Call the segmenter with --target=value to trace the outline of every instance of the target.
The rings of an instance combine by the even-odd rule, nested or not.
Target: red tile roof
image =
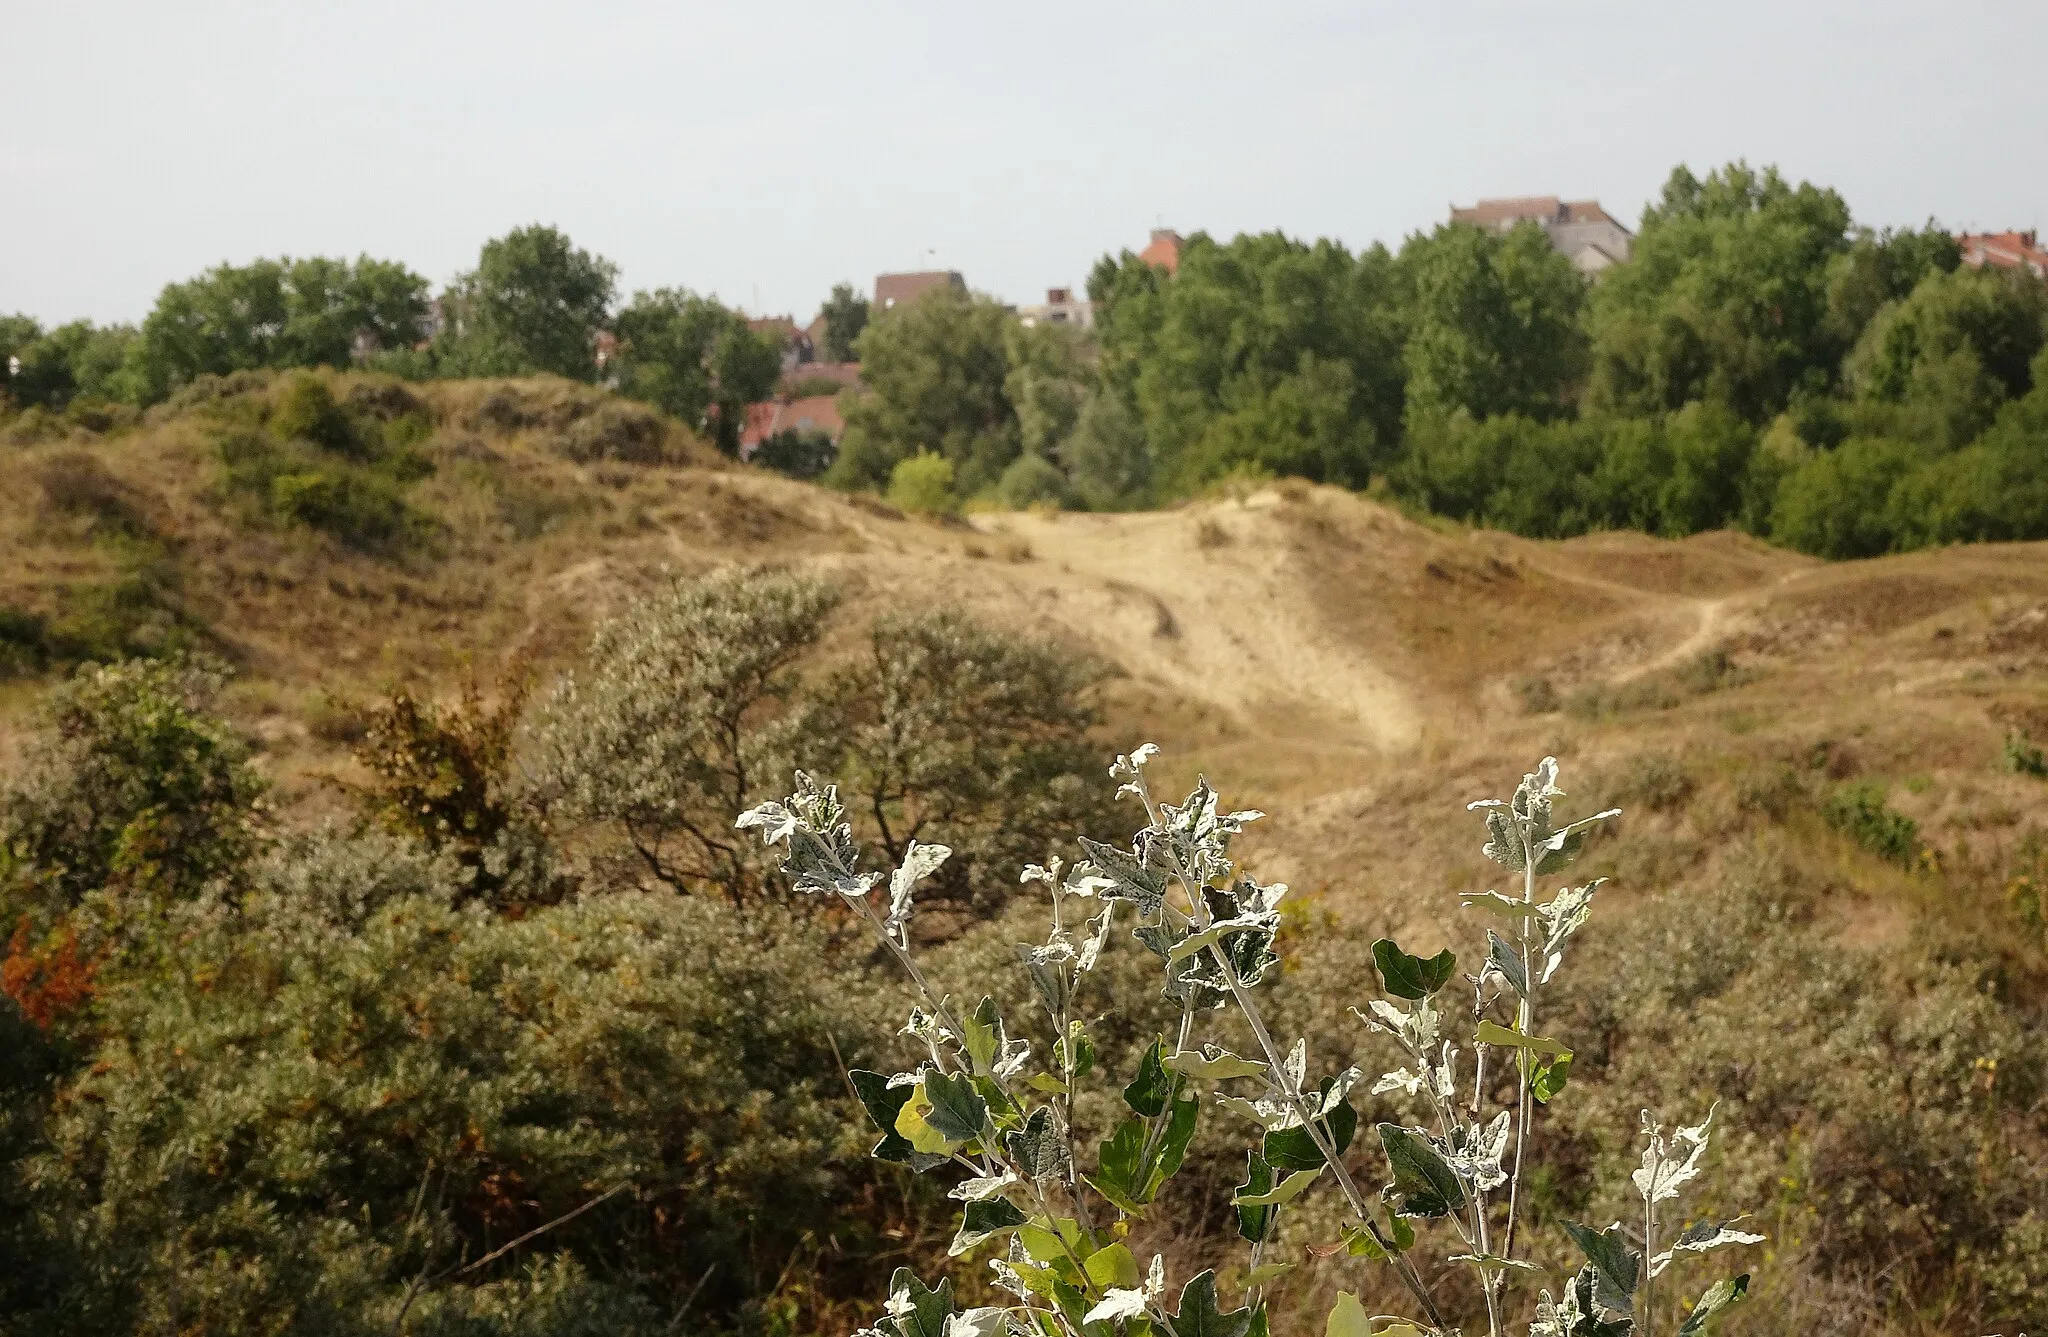
[[[785,430],[796,429],[823,431],[836,442],[844,430],[844,422],[838,410],[836,395],[822,395],[788,400],[779,399],[748,405],[740,439],[741,452],[743,459],[765,439]]]
[[[1973,267],[1981,267],[1987,264],[2001,268],[2026,268],[2037,276],[2048,277],[2048,249],[2039,246],[2037,233],[2032,230],[1981,234],[1959,233],[1957,240],[1962,252],[1962,262]]]
[[[1155,229],[1151,231],[1149,244],[1138,253],[1138,258],[1146,264],[1166,269],[1169,275],[1176,273],[1183,240],[1177,233],[1169,229]]]

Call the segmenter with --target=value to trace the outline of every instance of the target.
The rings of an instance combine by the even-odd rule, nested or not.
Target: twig
[[[675,1332],[717,1266],[715,1259],[705,1270],[672,1317],[666,1331]]]
[[[615,1196],[629,1186],[631,1181],[624,1181],[597,1197],[561,1216],[532,1230],[462,1268],[454,1275],[463,1276],[480,1268],[552,1229],[568,1222]]]

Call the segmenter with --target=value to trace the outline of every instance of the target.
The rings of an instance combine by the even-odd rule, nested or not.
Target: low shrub
[[[1843,785],[1834,790],[1822,804],[1821,813],[1827,824],[1867,851],[1893,863],[1908,867],[1919,857],[1922,847],[1917,822],[1887,807],[1885,786],[1877,782],[1863,781]]]
[[[2048,779],[2048,755],[2044,755],[2043,749],[2033,744],[2024,733],[2014,730],[2008,732],[2004,738],[2001,761],[2004,769],[2012,773],[2039,779]]]
[[[953,492],[954,470],[951,462],[941,455],[926,452],[901,460],[892,469],[886,495],[888,502],[906,512],[938,515],[951,514],[958,505]]]
[[[269,424],[272,431],[285,441],[304,441],[320,449],[341,455],[364,458],[368,453],[351,417],[334,398],[326,382],[311,372],[300,371],[287,376],[277,390]]]
[[[590,413],[576,418],[558,435],[550,439],[550,447],[570,460],[583,463],[605,460],[644,465],[663,464],[669,457],[666,420],[656,411],[624,401],[606,401]]]
[[[813,480],[823,475],[837,456],[837,446],[827,434],[821,431],[799,428],[789,428],[764,438],[750,456],[750,462],[794,478]]]

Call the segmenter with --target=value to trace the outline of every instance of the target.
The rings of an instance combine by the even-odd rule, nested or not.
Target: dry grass
[[[257,738],[286,809],[324,806],[351,740],[345,703],[401,686],[441,694],[523,658],[545,676],[575,659],[592,623],[669,571],[737,561],[810,565],[842,583],[848,607],[828,650],[881,605],[940,601],[1082,645],[1115,665],[1104,748],[1153,739],[1168,749],[1156,773],[1176,785],[1204,770],[1232,801],[1276,812],[1249,844],[1255,871],[1292,884],[1331,911],[1398,927],[1412,950],[1470,938],[1449,892],[1483,887],[1489,871],[1469,830],[1444,818],[1470,799],[1496,794],[1544,752],[1563,758],[1576,802],[1620,801],[1630,815],[1588,858],[1620,903],[1655,891],[1711,884],[1733,860],[1774,849],[1810,892],[1819,920],[1849,945],[1970,935],[2006,954],[2014,987],[2048,991],[2042,928],[2021,921],[2011,882],[2048,827],[2048,784],[1999,765],[2008,729],[2048,743],[2048,545],[1979,547],[1828,566],[1725,533],[1672,542],[1621,534],[1549,544],[1413,521],[1363,497],[1292,482],[1150,515],[1003,514],[943,526],[720,460],[677,425],[565,381],[413,386],[433,429],[417,448],[433,468],[406,495],[429,525],[425,540],[389,556],[365,556],[312,531],[249,522],[222,498],[210,416],[261,416],[269,385],[256,377],[119,433],[9,446],[22,486],[0,493],[0,605],[51,619],[147,567],[164,611],[242,668],[233,708]],[[1926,856],[1905,867],[1874,857],[1821,819],[1827,795],[1856,780],[1880,786],[1890,807],[1915,822]],[[0,681],[0,717],[17,722],[37,696],[33,678]],[[377,383],[343,376],[337,397],[353,403],[389,393]]]

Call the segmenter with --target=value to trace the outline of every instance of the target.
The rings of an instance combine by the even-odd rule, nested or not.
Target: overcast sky
[[[2041,0],[1763,0],[1505,3],[978,3],[476,3],[36,3],[0,0],[0,306],[44,319],[138,320],[164,283],[254,256],[367,253],[402,260],[439,284],[473,263],[480,242],[525,222],[550,222],[620,266],[622,289],[684,285],[756,311],[808,317],[833,283],[916,266],[961,269],[972,285],[1018,302],[1084,279],[1096,256],[1144,242],[1148,229],[1265,230],[1391,244],[1483,195],[1595,197],[1630,225],[1676,162],[1703,170],[1738,156],[1840,189],[1861,223],[2025,227],[2048,222],[2048,4]]]

